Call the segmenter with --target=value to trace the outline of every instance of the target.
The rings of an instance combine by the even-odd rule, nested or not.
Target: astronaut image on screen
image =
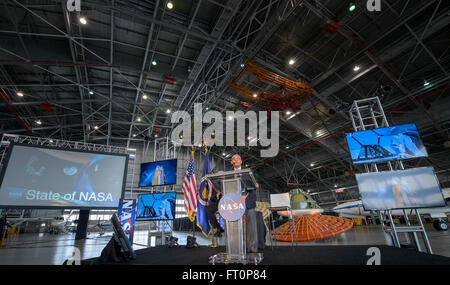
[[[0,198],[5,205],[44,206],[65,206],[69,207],[80,206],[93,207],[97,206],[114,207],[118,205],[123,185],[126,158],[92,153],[86,153],[22,146],[16,145],[13,151],[1,187]]]
[[[137,219],[142,220],[170,220],[174,219],[175,207],[175,192],[171,192],[167,193],[162,193],[148,194],[140,195],[138,199],[137,212]]]
[[[104,179],[108,179],[109,181],[108,185],[113,186],[120,189],[122,187],[123,179],[122,172],[117,175],[112,175],[114,166],[111,160],[115,159],[106,155],[96,155],[94,158],[77,170],[66,167],[64,170],[65,173],[71,173],[71,175],[75,175],[72,192],[79,193],[85,193],[84,196],[80,195],[80,197],[86,197],[86,193],[92,196],[93,192],[97,194],[96,200],[101,200],[113,202],[114,198],[121,198],[119,197],[113,197],[108,193],[108,189],[104,189]],[[91,198],[88,204],[101,206],[100,205],[104,204],[103,201],[93,202]],[[101,192],[106,194],[99,198]],[[84,204],[80,200],[79,203]]]

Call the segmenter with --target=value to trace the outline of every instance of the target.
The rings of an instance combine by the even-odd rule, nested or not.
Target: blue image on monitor
[[[419,133],[415,124],[407,124],[397,126],[375,129],[351,133],[346,133],[346,137],[353,164],[370,163],[391,160],[424,157],[428,156],[427,152],[420,137]]]
[[[147,194],[139,195],[137,205],[137,214],[136,219],[141,221],[164,220],[171,220],[175,218],[176,196],[176,192],[167,192],[165,193],[159,193]]]
[[[177,160],[176,159],[172,160],[159,161],[146,163],[141,164],[141,168],[139,186],[141,187],[154,186],[169,185],[176,184],[176,180]]]

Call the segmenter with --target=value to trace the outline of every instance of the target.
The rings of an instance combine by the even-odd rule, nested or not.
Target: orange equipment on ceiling
[[[303,80],[294,81],[254,65],[248,61],[241,73],[228,85],[245,98],[264,104],[267,109],[274,110],[286,110],[297,111],[301,109],[301,104],[300,102],[303,97],[311,93],[314,90],[306,84]],[[261,91],[262,87],[256,86],[260,82],[264,82],[269,85],[269,89]],[[249,84],[245,84],[244,80]]]

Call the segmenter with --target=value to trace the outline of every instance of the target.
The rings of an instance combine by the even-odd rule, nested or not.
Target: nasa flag
[[[122,225],[122,228],[125,234],[128,238],[131,244],[133,243],[134,229],[136,213],[136,200],[132,199],[122,199],[119,204],[118,213],[117,213]]]
[[[197,197],[197,225],[205,236],[208,237],[212,229],[211,223],[206,215],[205,209],[208,204],[209,196],[210,196],[211,186],[205,176],[211,172],[210,168],[209,155],[208,150],[206,152],[203,170],[201,182],[198,193]]]

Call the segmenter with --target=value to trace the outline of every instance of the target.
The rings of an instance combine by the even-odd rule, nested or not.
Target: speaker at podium
[[[221,253],[211,256],[209,260],[212,265],[217,263],[226,264],[235,263],[240,264],[259,264],[263,258],[263,253],[247,253],[246,236],[246,228],[244,216],[246,209],[245,203],[247,195],[252,195],[244,192],[252,190],[257,191],[257,183],[251,170],[249,169],[241,169],[241,170],[222,172],[206,175],[206,179],[211,183],[214,188],[219,190],[224,194],[222,198],[219,202],[219,212],[225,220],[226,252]]]

